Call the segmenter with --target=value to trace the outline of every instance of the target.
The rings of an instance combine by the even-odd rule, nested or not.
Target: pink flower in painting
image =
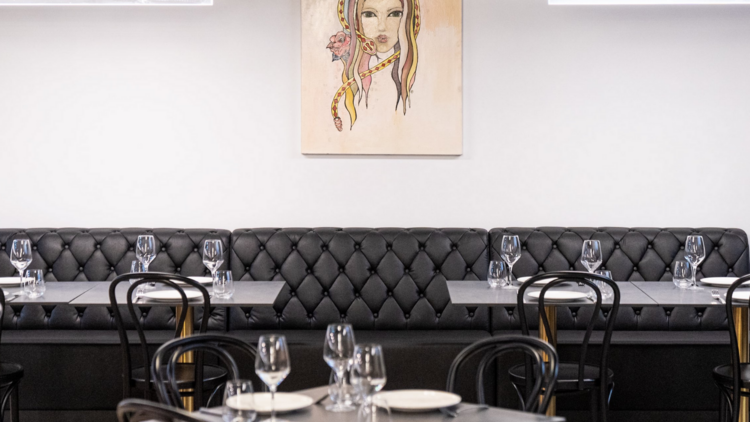
[[[333,61],[341,59],[345,59],[349,52],[349,48],[351,40],[351,36],[347,34],[342,31],[339,31],[334,35],[330,37],[330,42],[327,47],[332,52],[333,56]]]

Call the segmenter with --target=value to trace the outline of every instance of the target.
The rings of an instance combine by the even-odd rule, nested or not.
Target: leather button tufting
[[[323,251],[327,251],[328,247],[327,249],[327,246],[323,246],[322,249]]]
[[[392,291],[388,291],[387,294],[389,296],[393,296],[393,295]]]
[[[471,272],[471,268],[469,267],[467,267],[466,270],[466,272]]]
[[[342,267],[340,267],[339,270],[340,273],[343,273],[344,272],[344,268]]]
[[[97,244],[96,247],[97,249],[101,249],[101,245],[99,244]]]
[[[441,317],[441,313],[436,313],[436,317],[439,318]]]
[[[635,267],[634,266],[633,271],[637,271],[638,269],[639,268]]]
[[[553,244],[553,249],[557,249],[557,245],[555,244]]]
[[[163,246],[161,249],[162,252],[165,252],[166,250],[165,246],[164,248]]]
[[[282,316],[282,314],[280,313],[278,313],[276,314],[277,318],[281,318]]]
[[[291,291],[290,294],[292,296],[296,296],[296,293],[293,291]]]
[[[83,271],[83,267],[79,267],[78,271],[79,269],[79,272]]]
[[[273,270],[276,272],[274,273],[278,273],[281,271],[277,268]]]
[[[360,249],[360,245],[359,244],[355,244],[355,249],[358,250]]]
[[[312,319],[313,318],[313,314],[311,312],[309,315],[308,313],[308,318]]]
[[[347,317],[346,316],[345,314],[341,314],[340,317],[341,318],[343,319]]]
[[[573,269],[574,271],[574,267],[572,265],[569,269],[572,271]]]
[[[373,316],[374,318],[378,318],[378,313],[374,313]]]
[[[361,295],[357,292],[354,294],[355,298],[359,298],[360,296]]]
[[[703,313],[702,312],[698,312],[697,315],[698,317],[702,317],[703,315]]]
[[[636,315],[640,315],[641,313],[641,311],[640,310],[636,310],[635,313]]]
[[[474,316],[474,312],[470,312],[468,315],[473,318]]]
[[[456,245],[452,245],[452,250],[456,250],[457,248],[457,246]]]
[[[250,269],[250,267],[245,267],[245,271],[248,272]]]
[[[650,249],[654,248],[653,247],[652,244],[648,244],[647,248]]]
[[[575,318],[576,316],[577,318],[577,314],[576,312],[572,312],[571,315],[571,316]]]
[[[386,250],[391,251],[392,249],[392,248],[389,244],[386,248]]]
[[[78,315],[79,317],[83,317],[84,313],[82,312],[81,311]]]
[[[323,296],[327,296],[329,295],[328,291],[323,291]]]
[[[540,272],[544,271],[543,270],[543,267],[540,266],[538,270]]]
[[[406,314],[403,316],[407,319],[411,318],[410,317],[410,314]]]
[[[669,311],[666,311],[666,315],[669,316],[671,315],[671,311],[667,310]]]
[[[297,249],[296,245],[292,245],[292,250],[296,250]]]
[[[198,252],[198,248],[197,247],[193,249],[194,252]],[[131,250],[133,250],[132,247]]]
[[[51,317],[51,313],[47,312],[49,313],[46,313],[46,317],[49,318]]]
[[[436,274],[440,274],[441,271],[438,269],[436,269],[435,272]]]
[[[33,250],[37,250],[37,246],[36,245],[32,247]]]
[[[615,247],[616,249],[620,249],[620,245],[618,244],[616,244]]]
[[[64,247],[64,249],[69,249],[69,245],[65,244]]]
[[[306,270],[307,274],[311,274],[312,270],[311,272],[311,269],[307,268]]]
[[[245,313],[245,317],[248,318],[250,318],[251,314],[249,313]]]
[[[264,245],[260,245],[259,249],[262,250],[266,249],[265,248]]]
[[[419,296],[420,298],[424,298],[425,297],[424,293],[420,293]]]
[[[733,268],[728,268],[728,272],[733,272]]]
[[[114,267],[110,267],[110,271],[115,271],[115,268]],[[179,272],[179,269],[178,270]]]
[[[130,246],[129,251],[133,251],[134,249],[135,248],[131,247]],[[197,251],[197,249],[194,249],[194,251]]]

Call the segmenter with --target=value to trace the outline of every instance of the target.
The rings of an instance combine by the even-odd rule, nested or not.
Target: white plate
[[[255,409],[258,414],[271,414],[271,393],[258,393],[252,394],[248,393],[228,398],[226,404],[228,406],[235,409],[246,410],[250,410]],[[275,393],[274,407],[277,413],[285,413],[303,409],[313,405],[313,399],[305,395],[290,393]],[[249,399],[254,397],[254,405]]]
[[[542,286],[547,284],[557,279],[555,278],[546,278],[541,280],[540,280],[533,283],[532,286]],[[533,278],[530,276],[526,276],[528,277],[522,277],[518,278],[518,282],[524,283],[531,278]]]
[[[584,299],[588,297],[588,293],[573,291],[562,291],[550,290],[545,293],[545,301],[568,301]],[[538,299],[540,295],[541,291],[528,292],[528,296],[534,298]]]
[[[181,300],[180,294],[175,290],[169,289],[171,290],[156,290],[148,291],[144,292],[143,296],[148,299],[159,301],[177,301]],[[184,290],[185,295],[189,301],[190,300],[198,298],[202,296],[201,292],[194,290]]]
[[[733,300],[741,302],[749,302],[750,300],[750,291],[744,290],[742,291],[735,291],[733,295]]]
[[[16,276],[18,277],[0,277],[0,285],[13,285],[17,286],[20,285],[20,277]]]
[[[211,277],[187,277],[199,283],[200,284],[212,284],[212,280],[213,281]],[[176,280],[171,280],[176,284],[180,285],[184,285],[188,283],[186,283],[182,281]]]
[[[713,286],[728,287],[739,278],[735,277],[709,277],[701,280],[698,282],[705,284]],[[744,284],[741,286],[746,287],[746,285]]]
[[[405,412],[426,412],[446,407],[455,406],[461,402],[461,397],[455,394],[442,391],[412,389],[414,390],[397,390],[378,393],[374,398],[376,401],[382,400],[393,410]]]

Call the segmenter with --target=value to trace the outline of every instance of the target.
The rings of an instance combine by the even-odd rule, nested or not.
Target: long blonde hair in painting
[[[393,48],[393,54],[370,69],[371,57],[377,53],[375,40],[365,37],[362,21],[362,11],[366,0],[337,0],[337,14],[347,39],[351,36],[348,52],[340,58],[344,65],[342,76],[343,83],[334,96],[331,106],[331,111],[335,125],[339,132],[343,130],[343,124],[338,112],[339,104],[342,99],[351,121],[350,129],[357,120],[357,107],[364,97],[366,108],[368,103],[368,94],[372,79],[372,75],[393,65],[391,73],[396,89],[395,109],[402,105],[404,115],[410,103],[410,93],[415,82],[418,62],[417,38],[420,30],[421,21],[419,0],[399,0],[403,9],[401,17],[398,39]]]

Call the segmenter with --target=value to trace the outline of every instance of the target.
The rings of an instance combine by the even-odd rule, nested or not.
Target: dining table
[[[52,281],[44,283],[46,290],[42,296],[32,298],[25,295],[19,281],[18,284],[0,286],[6,294],[6,303],[29,305],[62,305],[69,304],[78,297],[95,287],[91,282],[60,282]]]

